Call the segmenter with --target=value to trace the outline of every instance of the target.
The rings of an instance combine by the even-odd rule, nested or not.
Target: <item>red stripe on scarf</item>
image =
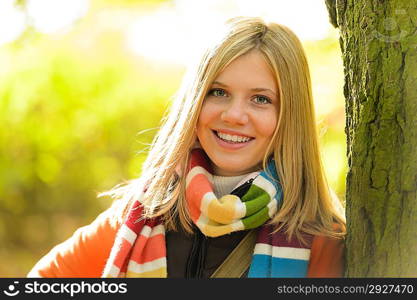
[[[311,244],[313,239],[313,235],[305,233],[300,233],[305,240],[307,244],[305,245],[300,242],[294,235],[290,241],[287,240],[287,236],[285,233],[285,228],[283,228],[275,234],[271,235],[274,230],[273,225],[269,224],[270,225],[264,225],[262,229],[258,233],[257,243],[261,243],[268,244],[273,246],[286,247],[299,248],[303,248],[307,249],[311,248]]]
[[[187,173],[193,168],[196,166],[199,166],[205,168],[209,173],[213,173],[212,169],[209,162],[210,160],[204,150],[199,148],[198,148],[191,150],[191,154],[189,166]]]
[[[132,245],[125,239],[123,239],[117,256],[115,259],[114,264],[116,266],[121,270],[126,263],[124,258],[128,257],[131,250]]]
[[[165,237],[162,233],[148,238],[142,235],[136,240],[135,245],[130,258],[132,260],[139,264],[143,264],[166,256]]]
[[[200,217],[201,211],[201,203],[204,195],[209,192],[213,190],[211,185],[207,178],[204,174],[196,174],[191,180],[186,190],[186,197],[190,211],[191,217],[194,221]]]
[[[125,223],[125,225],[131,229],[134,232],[138,234],[142,229],[144,222],[142,221],[138,222],[138,220],[142,217],[143,209],[143,208],[139,202],[140,201],[136,201],[132,206],[129,213],[128,217]]]

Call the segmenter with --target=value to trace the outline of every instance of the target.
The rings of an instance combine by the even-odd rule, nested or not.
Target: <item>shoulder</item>
[[[344,263],[345,241],[343,236],[339,237],[334,237],[322,235],[314,235],[311,246],[310,260],[308,272],[308,277],[343,277],[344,269]],[[333,228],[335,232],[341,233],[345,231],[345,229],[342,225],[334,224]]]
[[[90,224],[77,229],[70,238],[59,244],[53,248],[43,257],[37,263],[27,275],[29,277],[100,277],[101,273],[114,241],[117,232],[121,225],[117,213],[117,207],[118,203],[114,203],[113,205],[103,212]]]

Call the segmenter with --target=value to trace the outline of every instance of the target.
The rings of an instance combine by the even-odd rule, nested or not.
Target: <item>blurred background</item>
[[[289,26],[301,39],[307,52],[312,74],[313,90],[320,131],[323,158],[330,185],[344,202],[345,178],[347,169],[344,127],[343,69],[337,31],[330,26],[324,0],[248,0],[0,0],[0,263],[0,277],[24,277],[33,265],[56,244],[68,238],[76,228],[88,224],[112,202],[110,198],[97,198],[97,194],[110,189],[119,183],[140,175],[141,165],[146,155],[146,144],[150,143],[171,97],[179,86],[187,62],[200,44],[206,40],[225,19],[235,16],[257,16]]]

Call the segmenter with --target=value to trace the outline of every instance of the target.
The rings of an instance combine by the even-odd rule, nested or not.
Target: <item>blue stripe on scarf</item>
[[[275,258],[268,255],[256,254],[253,258],[248,275],[249,278],[298,278],[305,277],[307,274],[308,265],[309,261],[305,260],[290,259],[284,258]]]
[[[249,278],[269,278],[271,277],[270,273],[271,261],[272,257],[268,255],[265,255],[255,254],[252,259],[248,275]]]
[[[271,277],[275,278],[279,278],[286,277],[295,278],[306,277],[307,273],[308,261],[304,260],[293,259],[283,258],[272,258],[272,272]]]

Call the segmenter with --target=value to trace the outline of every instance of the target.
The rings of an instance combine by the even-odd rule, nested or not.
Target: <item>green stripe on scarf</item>
[[[271,200],[269,194],[264,191],[264,190],[253,184],[252,184],[250,188],[246,194],[241,198],[242,202],[244,202],[246,207],[246,216],[249,216],[253,214],[259,210],[263,207],[265,207]]]
[[[258,227],[264,224],[269,218],[269,209],[266,207],[264,207],[258,212],[248,217],[246,217],[242,219],[241,220],[244,225],[246,229],[250,229]]]

